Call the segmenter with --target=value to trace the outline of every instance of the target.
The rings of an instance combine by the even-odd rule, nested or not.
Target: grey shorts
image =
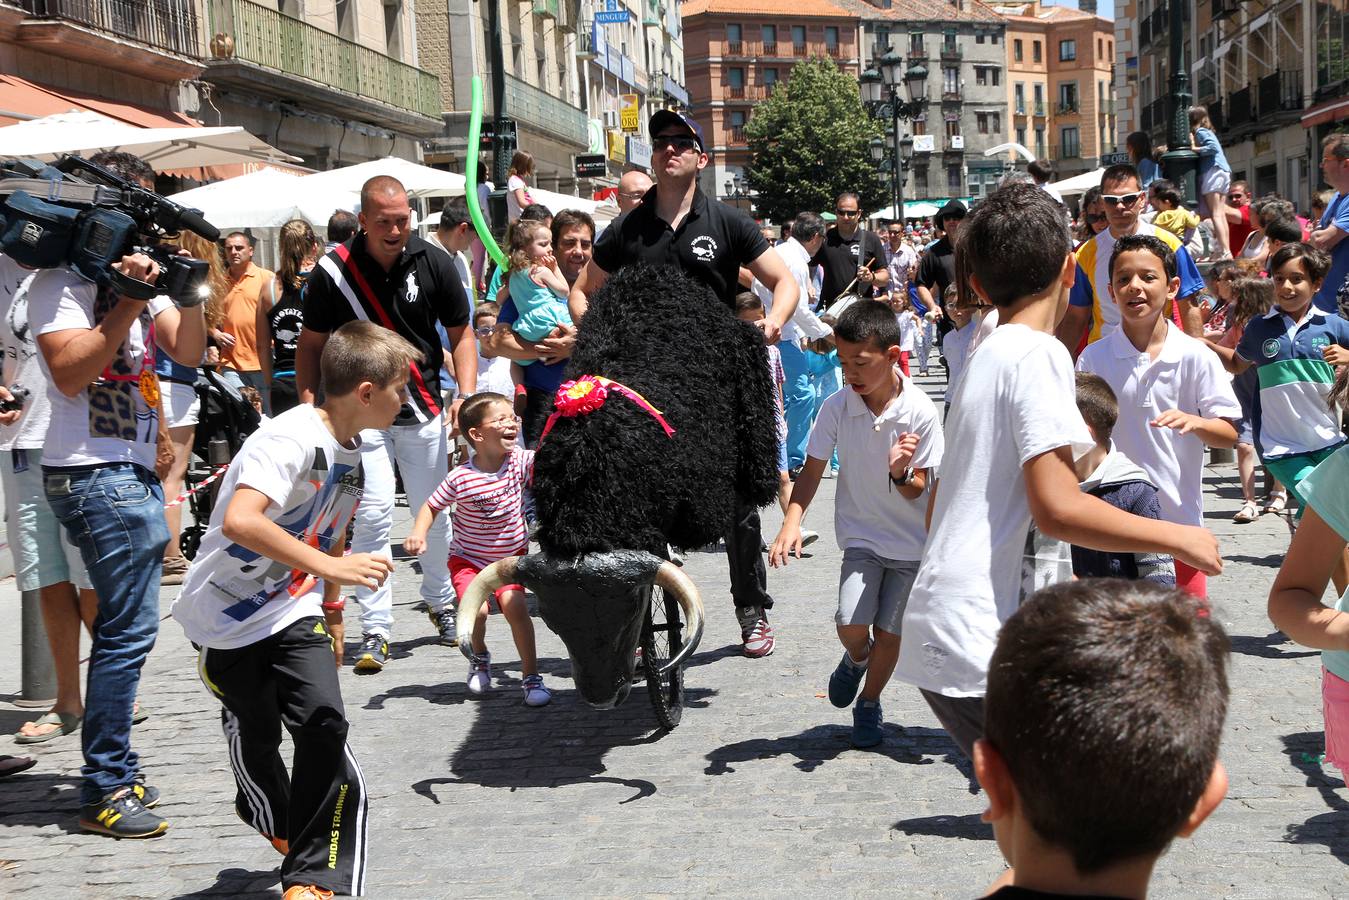
[[[868,625],[898,635],[909,595],[919,569],[919,562],[886,559],[867,549],[855,547],[844,549],[839,586],[839,601],[835,619],[837,625]]]

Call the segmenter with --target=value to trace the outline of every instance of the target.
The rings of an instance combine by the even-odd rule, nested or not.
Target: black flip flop
[[[33,767],[36,763],[36,759],[29,757],[21,757],[6,755],[0,755],[0,779],[4,779]]]

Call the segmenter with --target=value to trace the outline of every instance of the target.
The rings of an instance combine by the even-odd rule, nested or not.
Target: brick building
[[[777,81],[786,79],[797,61],[813,57],[830,58],[854,78],[860,73],[858,50],[858,15],[829,0],[796,0],[788,5],[773,0],[687,0],[682,5],[685,63],[691,114],[702,128],[711,158],[702,183],[705,192],[723,199],[730,194],[726,183],[742,176],[750,158],[745,132],[755,105],[768,97]]]

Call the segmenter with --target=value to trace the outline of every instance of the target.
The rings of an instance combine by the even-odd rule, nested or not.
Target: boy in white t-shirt
[[[323,349],[320,367],[325,399],[319,408],[304,403],[276,417],[250,436],[230,465],[203,541],[171,613],[200,652],[199,675],[220,704],[237,788],[235,812],[286,856],[280,870],[286,900],[318,900],[336,893],[358,895],[364,890],[367,799],[362,773],[346,740],[348,730],[337,675],[343,652],[330,635],[330,620],[341,621],[340,585],[380,586],[393,569],[388,557],[366,553],[343,555],[346,530],[362,493],[360,431],[389,428],[405,401],[409,364],[421,354],[396,332],[359,320],[336,329]],[[282,724],[293,738],[294,758],[289,777],[279,753]]]
[[[957,263],[971,272],[970,286],[981,299],[997,307],[1000,324],[971,357],[957,390],[945,428],[947,442],[962,451],[944,464],[930,504],[930,531],[902,625],[904,636],[895,675],[917,686],[942,724],[967,756],[982,731],[987,669],[1000,626],[1039,584],[1027,584],[1028,542],[1035,531],[1048,538],[1103,550],[1167,552],[1213,574],[1222,569],[1216,539],[1204,529],[1135,517],[1079,490],[1073,458],[1094,445],[1077,409],[1071,358],[1053,334],[1065,311],[1075,270],[1071,239],[1061,207],[1034,185],[1010,184],[991,194],[963,223]]]
[[[1163,315],[1180,289],[1174,253],[1161,239],[1148,235],[1131,235],[1118,239],[1110,256],[1108,291],[1121,312],[1120,328],[1085,349],[1077,362],[1077,370],[1101,376],[1116,394],[1120,413],[1112,437],[1118,450],[1143,469],[1157,489],[1163,520],[1198,526],[1203,522],[1202,472],[1205,446],[1234,447],[1237,436],[1232,420],[1241,419],[1241,409],[1219,357],[1198,340],[1186,335]],[[1199,597],[1206,597],[1206,574],[1176,559],[1176,586]]]
[[[795,484],[784,523],[770,550],[770,565],[785,565],[792,551],[799,557],[803,543],[800,522],[836,449],[840,464],[835,510],[836,540],[844,552],[835,625],[845,652],[829,681],[829,699],[838,708],[848,707],[862,688],[853,711],[852,745],[860,748],[876,746],[883,740],[880,695],[890,677],[900,650],[900,626],[926,538],[924,493],[930,471],[942,461],[943,441],[937,409],[926,394],[898,371],[901,335],[898,320],[884,303],[862,299],[843,313],[835,327],[835,339],[847,387],[825,399],[810,435],[805,464]]]

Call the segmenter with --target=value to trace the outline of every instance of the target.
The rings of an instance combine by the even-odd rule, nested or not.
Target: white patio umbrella
[[[1105,169],[1101,168],[1096,170],[1074,176],[1049,185],[1056,190],[1064,197],[1082,194],[1093,187],[1098,187]]]
[[[170,199],[185,206],[202,210],[206,220],[220,229],[266,228],[279,227],[292,218],[304,218],[321,231],[335,209],[355,210],[359,202],[359,192],[311,182],[310,177],[291,174],[274,169],[263,170],[216,182],[173,195]]]
[[[417,164],[397,157],[386,157],[380,159],[304,176],[309,183],[339,190],[359,193],[362,186],[370,178],[383,175],[395,178],[404,186],[409,198],[459,196],[464,194],[465,178],[460,174]]]
[[[619,215],[617,205],[611,201],[601,201],[553,192],[530,186],[529,193],[535,202],[543,204],[554,214],[565,209],[571,209],[587,212],[597,224],[606,223]]]
[[[288,155],[255,137],[240,127],[187,127],[141,128],[91,111],[73,110],[0,128],[0,157],[51,160],[68,153],[88,154],[102,150],[117,150],[135,153],[158,171],[258,161],[301,162],[299,158]]]
[[[924,218],[934,215],[939,211],[939,207],[934,204],[924,201],[905,201],[904,206],[904,218]],[[893,204],[869,215],[867,219],[895,219]]]

